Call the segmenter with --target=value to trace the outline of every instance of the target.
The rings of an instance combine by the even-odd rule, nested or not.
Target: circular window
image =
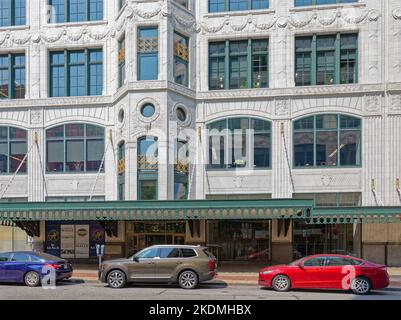
[[[125,114],[124,109],[121,109],[118,114],[118,120],[121,124],[124,120]]]
[[[144,117],[148,118],[152,117],[155,113],[155,108],[153,104],[148,103],[144,105],[143,105],[141,109],[141,113]]]
[[[181,120],[179,121],[183,122],[187,119],[187,115],[183,108],[180,107],[176,109],[176,113],[178,120]]]

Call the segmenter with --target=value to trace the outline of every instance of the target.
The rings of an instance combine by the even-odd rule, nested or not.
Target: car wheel
[[[119,270],[114,270],[110,272],[107,277],[107,281],[108,285],[112,288],[123,288],[126,284],[126,278],[125,273]]]
[[[283,275],[278,275],[272,279],[272,286],[274,290],[281,292],[284,292],[289,290],[291,285],[290,280],[287,276]]]
[[[371,285],[370,281],[366,278],[362,277],[354,278],[351,284],[351,289],[354,294],[364,295],[369,293],[371,289]]]
[[[198,284],[198,277],[196,273],[192,271],[188,270],[181,273],[178,280],[180,287],[184,289],[191,289],[195,288]]]
[[[37,272],[33,271],[30,271],[25,275],[24,280],[25,284],[30,287],[35,287],[39,286],[40,282],[41,282],[40,277],[40,276]]]

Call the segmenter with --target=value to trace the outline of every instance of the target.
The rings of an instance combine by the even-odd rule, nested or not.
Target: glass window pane
[[[214,12],[221,12],[225,11],[225,0],[209,0],[209,12],[213,13]]]
[[[27,137],[27,131],[22,129],[10,127],[10,139],[26,139]]]
[[[89,0],[89,20],[91,21],[98,20],[102,20],[103,18],[103,0]]]
[[[67,125],[66,126],[66,131],[65,133],[66,137],[83,137],[84,135],[84,125],[82,124],[69,124]]]
[[[86,20],[86,10],[85,6],[86,6],[85,0],[69,0],[69,22],[73,22],[84,21]]]
[[[313,166],[314,164],[313,149],[314,151],[314,136],[313,132],[307,132],[301,133],[294,133],[294,166]]]
[[[361,200],[361,194],[359,193],[340,193],[339,196],[339,206],[342,207],[353,207],[360,206]]]
[[[0,143],[0,173],[7,173],[8,171],[8,143]]]
[[[321,193],[317,193],[315,197],[315,205],[319,207],[337,207],[337,194],[335,193],[326,193],[328,194]]]
[[[137,80],[157,80],[158,78],[158,55],[156,54],[140,54],[139,57],[139,79]]]
[[[27,150],[27,146],[26,142],[10,142],[10,172],[16,172],[17,169],[20,165],[26,154]],[[22,173],[26,172],[26,159],[18,172]]]
[[[157,200],[157,180],[139,180],[139,187],[140,189],[139,200]]]
[[[270,151],[271,147],[270,142],[270,134],[255,134],[254,137],[254,166],[257,167],[270,167]]]
[[[84,144],[83,140],[73,140],[69,141],[66,141],[66,171],[84,171]]]
[[[336,166],[338,163],[337,159],[338,157],[338,135],[337,131],[318,131],[316,134],[316,166]]]
[[[322,115],[320,116],[316,116],[316,129],[337,129],[338,124],[337,123],[337,119],[338,119],[337,115]]]
[[[361,132],[356,130],[351,131],[341,131],[340,136],[340,166],[352,166],[361,165]]]
[[[47,144],[46,152],[47,156],[47,171],[52,172],[56,172],[63,171],[64,169],[64,145],[63,141],[48,141]]]
[[[294,122],[294,130],[309,130],[314,128],[314,117],[312,116],[313,117],[304,118]]]
[[[104,128],[99,126],[87,124],[86,127],[86,133],[87,137],[104,137]]]
[[[98,171],[102,161],[104,154],[104,140],[88,140],[87,143],[87,156],[86,167],[87,171]]]

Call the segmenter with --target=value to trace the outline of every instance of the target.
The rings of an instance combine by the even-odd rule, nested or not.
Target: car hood
[[[282,265],[276,265],[263,268],[258,272],[260,272],[264,271],[273,270],[285,268],[288,268],[289,266],[285,264],[280,264]]]

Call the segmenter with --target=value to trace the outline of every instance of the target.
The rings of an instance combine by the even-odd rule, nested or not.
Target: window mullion
[[[8,79],[9,77],[8,86],[8,98],[11,99],[13,98],[13,81],[14,83],[13,74],[13,58],[12,54],[8,54]]]
[[[340,33],[337,33],[335,42],[335,46],[334,65],[335,74],[334,77],[334,83],[336,84],[340,84],[340,61],[341,57],[340,52]]]
[[[70,74],[69,69],[69,58],[68,51],[66,50],[64,50],[64,70],[65,74],[64,83],[64,96],[69,96],[69,78]]]
[[[64,153],[63,151],[64,157],[63,162],[64,160],[63,167],[63,172],[66,172],[66,159],[67,153],[66,144],[67,146],[66,141],[66,125],[63,125],[63,145]]]
[[[224,85],[225,89],[229,89],[230,83],[230,57],[229,46],[229,42],[230,41],[226,40],[225,45],[225,72]]]
[[[317,79],[317,37],[316,35],[313,35],[312,43],[311,64],[311,85],[316,85]]]
[[[341,166],[340,159],[340,151],[341,153],[340,144],[341,131],[340,124],[340,115],[337,115],[337,151],[337,167],[339,167]]]
[[[85,49],[85,95],[88,96],[90,95],[89,90],[90,85],[89,83],[90,79],[89,72],[90,65],[89,60],[89,50],[87,49]]]
[[[252,40],[250,39],[248,39],[247,54],[247,62],[248,68],[247,72],[248,84],[247,88],[251,88],[253,87],[252,82]]]
[[[15,24],[15,12],[13,2],[13,0],[9,0],[8,2],[9,8],[8,12],[9,20],[9,24],[10,26],[14,26]]]
[[[86,164],[87,156],[87,126],[85,123],[84,128],[84,135],[83,139],[84,147],[83,145],[84,149],[83,160],[84,164],[83,169],[84,167],[84,172],[87,172]]]
[[[69,8],[69,0],[65,0],[64,3],[64,22],[68,22],[70,21],[69,12],[70,11]]]
[[[85,11],[86,9],[85,15],[86,21],[90,21],[90,2],[89,0],[85,0],[86,4],[85,2]]]
[[[316,152],[317,150],[316,146],[317,138],[316,121],[316,116],[314,116],[314,120],[313,135],[314,142],[313,145],[313,165],[314,167],[317,166],[317,156]]]

